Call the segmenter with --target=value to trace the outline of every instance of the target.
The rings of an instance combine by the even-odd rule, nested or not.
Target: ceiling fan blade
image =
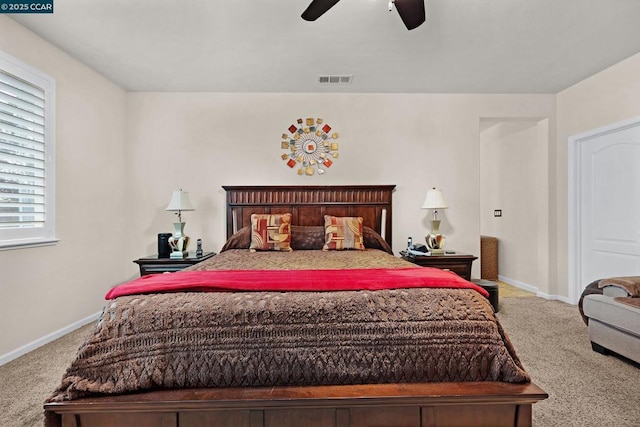
[[[310,21],[314,21],[320,17],[338,2],[340,0],[313,0],[301,16],[305,20]]]
[[[394,3],[397,10],[401,18],[408,30],[416,28],[426,21],[426,17],[424,0],[395,0]]]

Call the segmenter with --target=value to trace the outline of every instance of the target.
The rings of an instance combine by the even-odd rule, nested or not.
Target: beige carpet
[[[617,427],[640,426],[640,407],[637,403],[640,395],[640,368],[617,358],[598,354],[591,350],[586,328],[578,313],[577,307],[554,301],[548,301],[535,297],[505,297],[501,294],[499,318],[512,340],[525,367],[531,374],[535,382],[550,395],[549,399],[534,405],[534,427],[601,427],[606,426]],[[0,427],[26,427],[42,425],[42,403],[58,384],[64,371],[88,332],[88,326],[0,367]]]
[[[534,406],[534,427],[631,427],[640,426],[640,366],[613,356],[604,356],[591,350],[587,328],[579,315],[577,307],[557,301],[550,301],[535,297],[502,298],[498,316],[515,347],[525,368],[531,375],[535,383],[545,390],[550,397]]]
[[[43,402],[59,384],[66,369],[75,356],[76,352],[89,332],[92,325],[87,325],[57,340],[8,363],[0,367],[0,407],[3,408],[0,414],[0,427],[21,427],[42,426],[44,417],[42,407]]]

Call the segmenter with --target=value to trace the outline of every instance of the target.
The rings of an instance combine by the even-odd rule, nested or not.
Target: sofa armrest
[[[603,292],[604,295],[612,297],[627,297],[631,295],[628,291],[623,288],[616,286],[610,285],[602,288]]]
[[[598,284],[598,287],[603,289],[612,287],[616,287],[620,288],[623,292],[622,294],[618,293],[610,296],[640,296],[640,276],[625,276],[623,277],[613,277],[600,280]],[[610,295],[604,292],[602,292],[606,295]],[[618,292],[614,291],[610,290],[610,292]]]

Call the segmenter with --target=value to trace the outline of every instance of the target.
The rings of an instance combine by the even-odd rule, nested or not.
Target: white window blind
[[[0,57],[0,247],[3,248],[47,243],[55,240],[54,235],[54,184],[53,180],[54,156],[52,100],[54,85],[53,79],[2,53]]]

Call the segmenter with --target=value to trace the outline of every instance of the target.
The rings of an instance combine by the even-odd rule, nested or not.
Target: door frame
[[[582,167],[581,160],[583,142],[636,127],[640,127],[640,116],[635,117],[594,129],[569,137],[568,144],[568,238],[568,278],[569,302],[577,304],[584,288],[587,284],[582,282],[582,237],[580,233],[582,222],[580,206],[582,185],[581,181]]]

